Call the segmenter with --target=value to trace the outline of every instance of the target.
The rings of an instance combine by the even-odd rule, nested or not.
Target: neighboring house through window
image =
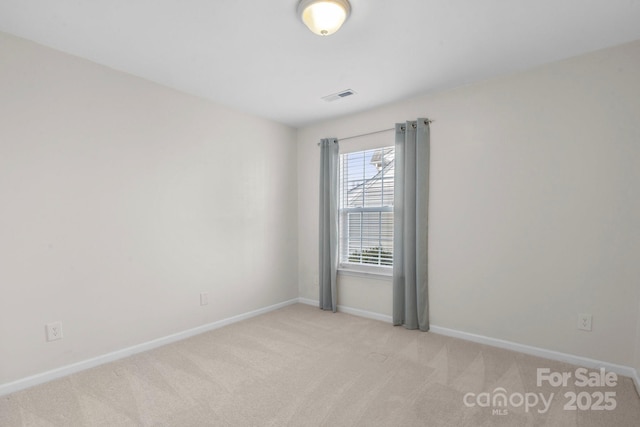
[[[394,146],[349,153],[340,155],[339,178],[339,242],[340,268],[379,272],[390,274],[393,261],[393,221],[394,185]]]

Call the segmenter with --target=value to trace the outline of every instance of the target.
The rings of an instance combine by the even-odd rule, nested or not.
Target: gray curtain
[[[394,204],[394,250],[393,273],[393,325],[403,325],[409,329],[429,330],[428,288],[428,216],[430,144],[429,133],[429,119],[420,119],[396,125]]]
[[[319,305],[321,309],[336,312],[337,308],[336,280],[338,259],[338,184],[338,154],[339,148],[337,138],[321,139],[320,145],[321,151],[320,171],[319,228]]]

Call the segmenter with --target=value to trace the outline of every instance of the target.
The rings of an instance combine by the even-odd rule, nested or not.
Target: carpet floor
[[[434,334],[410,331],[381,322],[339,313],[324,312],[314,307],[297,304],[169,345],[66,377],[0,398],[0,426],[404,426],[640,426],[640,400],[631,379],[619,376],[615,386],[600,384],[601,372],[589,371],[592,388],[582,384],[583,373],[575,366]],[[538,368],[546,368],[552,381],[563,372],[572,374],[565,386],[554,386],[546,379],[538,386]]]

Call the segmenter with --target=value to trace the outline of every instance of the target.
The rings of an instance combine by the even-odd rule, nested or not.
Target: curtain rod
[[[395,131],[395,127],[391,128],[389,128],[370,132],[356,135],[354,135],[342,138],[336,138],[337,141],[342,141],[361,137],[368,136],[376,134],[381,133],[392,131]],[[427,119],[425,123],[431,124],[434,120]],[[318,147],[321,143],[317,143]]]
[[[394,126],[393,128],[384,129],[376,131],[360,134],[346,137],[342,138],[336,138],[340,141],[342,141],[361,137],[366,136],[387,132],[396,130]]]

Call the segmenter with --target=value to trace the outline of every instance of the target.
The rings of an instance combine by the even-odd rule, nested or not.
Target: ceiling
[[[194,95],[296,127],[371,108],[391,102],[509,73],[595,50],[640,39],[640,0],[351,0],[352,14],[341,30],[332,36],[320,37],[311,33],[296,15],[296,0],[0,0],[0,31],[7,32]],[[357,95],[327,103],[321,97],[351,88]]]

